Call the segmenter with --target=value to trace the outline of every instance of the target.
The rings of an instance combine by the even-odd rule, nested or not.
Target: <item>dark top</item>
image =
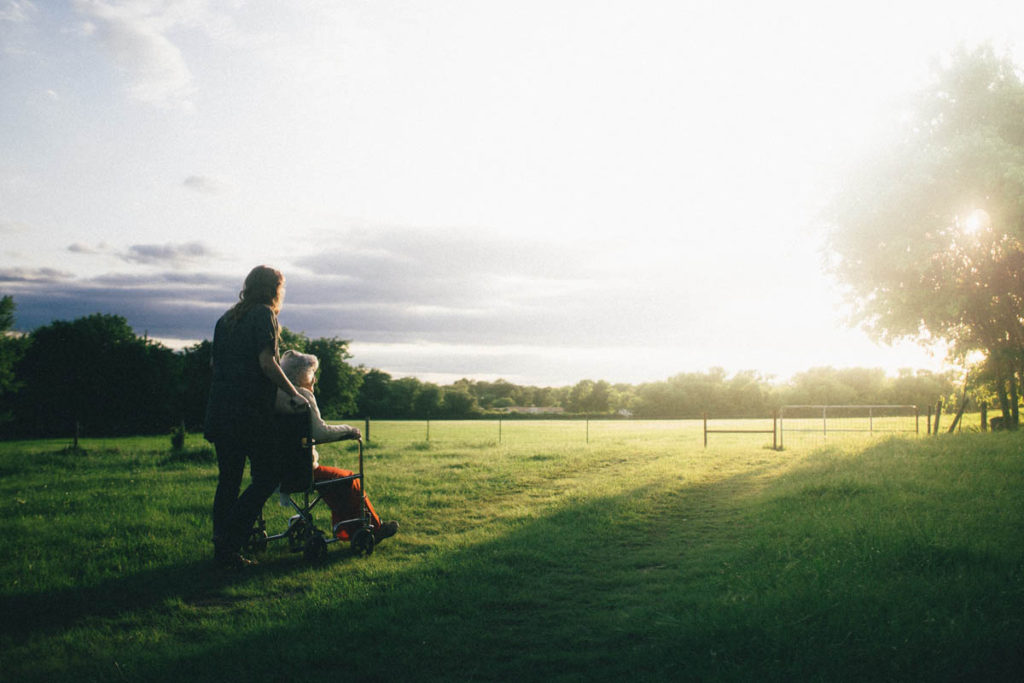
[[[263,435],[272,422],[277,388],[271,380],[265,376],[259,365],[259,353],[269,347],[277,357],[278,322],[270,307],[259,305],[253,307],[240,318],[232,323],[227,320],[227,313],[216,322],[212,350],[213,373],[206,415],[205,436],[207,440],[252,438]]]

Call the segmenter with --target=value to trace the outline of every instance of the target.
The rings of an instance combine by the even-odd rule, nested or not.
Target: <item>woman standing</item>
[[[278,270],[259,265],[248,274],[237,304],[227,311],[216,323],[212,348],[212,380],[206,416],[205,437],[214,444],[218,459],[219,477],[213,505],[213,534],[216,563],[237,569],[254,563],[239,554],[253,523],[267,499],[279,484],[280,474],[274,444],[275,439],[273,416],[277,389],[285,392],[294,411],[306,409],[306,401],[283,373],[278,360],[278,315],[284,296],[284,277]],[[239,496],[246,457],[250,463],[251,485]]]

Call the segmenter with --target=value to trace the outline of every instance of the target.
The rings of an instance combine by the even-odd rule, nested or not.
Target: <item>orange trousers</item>
[[[321,496],[332,512],[332,528],[341,521],[359,518],[361,514],[362,485],[360,480],[353,480],[321,491]],[[313,472],[314,482],[328,481],[342,477],[352,476],[353,472],[338,468],[320,465]],[[348,540],[361,527],[357,521],[340,526],[335,534],[341,539]],[[366,505],[372,527],[375,532],[381,525],[379,517],[367,497]]]

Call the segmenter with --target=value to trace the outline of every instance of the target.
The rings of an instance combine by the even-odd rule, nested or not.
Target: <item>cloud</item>
[[[112,255],[126,262],[144,265],[159,265],[182,268],[201,260],[216,256],[215,252],[201,242],[195,241],[186,243],[148,244],[133,245],[122,251],[118,251],[105,242],[90,244],[79,242],[69,244],[66,251],[84,256],[105,255]]]
[[[33,30],[33,23],[38,11],[34,3],[29,0],[0,0],[0,55],[16,57],[30,53],[30,36]]]
[[[52,283],[61,282],[74,277],[71,273],[50,268],[38,268],[34,269],[16,268],[0,269],[0,282],[9,283]]]
[[[585,246],[567,248],[554,242],[548,244],[532,241],[529,245],[516,239],[467,230],[444,229],[435,231],[387,229],[365,233],[352,232],[334,237],[333,241],[345,246],[325,249],[296,262],[321,279],[334,282],[359,296],[361,300],[379,303],[401,301],[408,304],[451,307],[474,306],[494,297],[506,298],[532,285],[538,285],[548,292],[574,290],[593,285],[594,274],[590,266],[595,260],[595,249]]]
[[[613,266],[602,248],[514,250],[516,239],[494,240],[455,230],[432,233],[393,231],[382,242],[367,234],[338,240],[346,247],[323,251],[287,268],[288,291],[279,322],[284,326],[312,337],[336,337],[353,340],[354,362],[400,374],[498,375],[525,383],[569,383],[584,377],[599,378],[665,376],[680,368],[736,365],[786,373],[772,358],[792,353],[791,321],[780,320],[770,288],[741,297],[704,273],[701,282],[675,286],[660,273],[638,272],[626,265]],[[137,334],[165,340],[210,340],[216,320],[236,301],[244,273],[161,268],[186,245],[136,245],[135,253],[150,255],[156,266],[80,279],[57,270],[0,269],[0,290],[15,297],[17,330],[29,331],[57,320],[69,320],[96,313],[122,315]],[[697,311],[697,299],[715,291],[717,307]],[[822,338],[821,323],[811,320],[800,336]],[[829,363],[806,354],[799,361]],[[819,355],[828,355],[829,344],[818,344]],[[612,262],[622,252],[613,247]]]
[[[108,253],[110,252],[110,247],[105,242],[101,242],[95,245],[89,245],[75,242],[67,247],[67,251],[78,254],[88,255]]]
[[[625,247],[618,243],[597,242],[589,244],[541,243],[465,230],[389,230],[346,233],[335,238],[343,247],[323,250],[295,263],[313,276],[290,275],[285,315],[300,317],[309,329],[374,343],[405,343],[422,342],[497,345],[511,344],[591,346],[678,341],[691,333],[680,321],[693,316],[694,302],[678,284],[688,276],[675,272],[678,268],[636,270],[623,258]]]
[[[127,261],[142,264],[165,264],[178,267],[197,260],[214,256],[213,252],[206,246],[200,242],[189,242],[180,244],[148,245],[132,245],[126,253],[121,254],[121,258]]]
[[[181,51],[165,34],[181,20],[172,16],[162,3],[140,2],[113,3],[102,0],[75,0],[74,8],[86,19],[82,33],[96,39],[107,49],[116,65],[129,75],[132,82],[130,93],[133,98],[151,105],[185,104],[192,89],[192,75]]]
[[[13,295],[16,306],[16,329],[29,331],[57,320],[70,320],[96,313],[122,315],[137,333],[159,338],[188,339],[211,338],[214,322],[232,303],[240,285],[235,279],[212,274],[191,274],[172,271],[141,275],[113,273],[91,278],[76,278],[68,273],[29,271],[0,271],[0,278],[5,294]]]
[[[183,182],[183,186],[188,189],[198,192],[208,194],[219,194],[223,192],[227,189],[227,185],[221,180],[207,176],[193,175],[189,175]]]
[[[497,238],[470,231],[423,231],[394,229],[375,234],[349,234],[337,237],[338,248],[320,250],[287,268],[288,288],[281,324],[314,337],[335,336],[364,343],[553,346],[596,347],[616,343],[633,343],[639,333],[663,343],[678,333],[658,330],[659,326],[687,305],[687,298],[669,290],[653,294],[642,294],[643,278],[608,269],[601,248],[550,244],[525,248],[514,238]],[[156,272],[112,273],[87,279],[46,279],[23,272],[7,273],[20,283],[14,290],[22,321],[36,326],[57,318],[75,317],[99,311],[123,314],[136,329],[147,329],[152,336],[186,339],[210,337],[214,320],[236,300],[242,276],[190,270],[184,266],[210,257],[210,250],[200,242],[177,244],[139,244],[118,255],[125,262],[156,267]],[[80,254],[97,253],[100,248],[78,243],[68,248]]]
[[[0,233],[9,233],[24,232],[31,229],[29,225],[23,222],[10,220],[0,219]]]
[[[744,353],[731,347],[748,344],[750,328],[758,326],[758,307],[737,311],[728,274],[718,277],[677,267],[686,257],[674,253],[665,258],[666,266],[634,267],[628,242],[536,242],[474,230],[378,228],[340,232],[318,242],[292,244],[309,252],[285,267],[288,289],[280,324],[311,337],[340,337],[369,352],[355,361],[401,372],[425,372],[429,361],[446,372],[485,373],[490,362],[500,374],[534,354],[537,376],[587,376],[581,362],[595,363],[608,348],[625,349],[613,358],[648,358],[673,348],[681,368],[701,349],[705,354]],[[24,283],[14,289],[21,329],[101,311],[123,315],[135,330],[163,339],[210,339],[216,319],[235,302],[244,273],[223,274],[184,266],[210,256],[205,244],[139,244],[119,255],[125,262],[147,265],[146,272],[113,272],[83,280]],[[717,311],[698,313],[697,292],[713,291],[721,300]],[[79,245],[83,254],[91,247]]]
[[[35,5],[31,0],[6,0],[0,3],[0,22],[8,22],[18,24],[30,22],[32,16],[37,12]]]

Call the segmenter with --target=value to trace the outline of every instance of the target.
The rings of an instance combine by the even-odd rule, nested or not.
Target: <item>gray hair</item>
[[[285,374],[292,383],[298,385],[311,384],[319,365],[319,360],[316,355],[303,353],[288,349],[282,356],[280,362],[281,367]]]

